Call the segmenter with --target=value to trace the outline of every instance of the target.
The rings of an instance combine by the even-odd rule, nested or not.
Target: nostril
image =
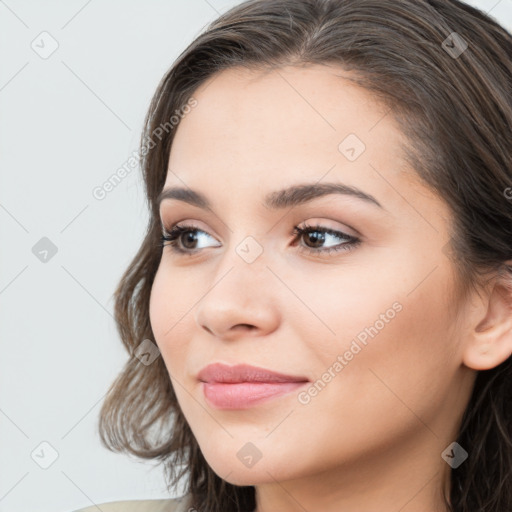
[[[230,330],[233,331],[243,330],[247,330],[251,331],[257,328],[255,326],[251,324],[237,324],[233,326],[232,326]],[[215,335],[215,333],[209,328],[205,325],[201,325],[202,328],[206,330],[209,334]]]
[[[245,329],[250,330],[256,329],[255,328],[255,326],[250,324],[238,324],[232,328],[236,329],[241,328]]]
[[[208,333],[213,334],[213,333],[207,326],[203,325],[200,327],[203,327]]]

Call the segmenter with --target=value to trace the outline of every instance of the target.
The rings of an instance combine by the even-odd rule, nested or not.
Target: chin
[[[226,458],[226,453],[222,453],[224,454],[211,457],[205,457],[208,464],[215,473],[218,476],[232,485],[241,486],[254,486],[288,479],[294,477],[290,473],[290,468],[277,466],[270,459],[263,457],[256,462],[251,466],[246,467],[235,453],[233,457]],[[239,456],[243,461],[243,453]]]
[[[264,468],[260,468],[257,472],[255,469],[237,469],[229,468],[226,464],[226,471],[219,474],[214,468],[212,468],[219,477],[231,484],[237,486],[253,486],[275,482],[275,479],[280,480],[279,476],[273,475],[270,471],[270,474],[266,472]]]

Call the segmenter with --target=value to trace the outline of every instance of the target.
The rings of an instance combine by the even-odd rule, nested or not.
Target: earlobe
[[[470,338],[467,342],[463,356],[463,363],[468,367],[475,370],[488,370],[498,366],[509,358],[512,354],[512,288],[510,283],[511,277],[507,276],[504,282],[498,280],[486,298],[487,306],[483,308],[485,314],[483,318],[475,317],[473,324],[476,324],[469,334]]]

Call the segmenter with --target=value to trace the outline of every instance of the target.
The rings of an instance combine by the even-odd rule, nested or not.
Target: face
[[[164,246],[150,301],[150,322],[180,405],[208,463],[219,476],[236,485],[253,485],[280,480],[291,480],[368,463],[368,471],[382,471],[385,463],[407,457],[414,448],[416,469],[425,473],[425,463],[446,465],[439,455],[457,434],[454,419],[465,408],[468,390],[461,365],[460,337],[453,326],[455,305],[449,298],[455,286],[454,268],[443,249],[449,240],[451,214],[444,202],[422,184],[404,160],[401,146],[407,142],[390,113],[367,92],[347,82],[341,69],[324,66],[289,67],[266,73],[236,69],[225,70],[195,91],[196,106],[181,121],[172,146],[165,190],[178,187],[199,192],[209,204],[192,204],[175,195],[162,200],[160,211],[163,225],[168,233],[177,225],[188,229]],[[245,364],[303,379],[296,384],[237,384],[204,384],[197,374],[210,363]],[[279,194],[295,186],[303,189]],[[267,399],[250,401],[268,393]]]

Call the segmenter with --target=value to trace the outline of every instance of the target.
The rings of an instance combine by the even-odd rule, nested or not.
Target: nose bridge
[[[232,227],[229,238],[230,238],[227,249],[222,255],[216,273],[215,282],[230,270],[230,274],[236,273],[239,279],[244,282],[250,282],[254,281],[256,285],[259,281],[268,279],[270,273],[266,267],[269,262],[270,237],[263,230],[263,228],[251,231],[244,227],[243,222],[238,228]],[[238,215],[249,220],[251,216],[248,212],[246,216]],[[241,212],[241,208],[237,211]],[[249,225],[249,221],[245,225]]]
[[[256,301],[256,295],[261,298],[268,295],[269,291],[268,283],[272,275],[267,268],[267,256],[262,245],[252,236],[246,236],[242,241],[231,247],[220,257],[220,261],[210,285],[211,290],[208,295],[220,298],[227,303],[232,302],[244,307]]]
[[[231,328],[241,324],[254,326],[263,331],[272,329],[278,318],[276,306],[275,288],[272,283],[274,277],[267,267],[267,256],[262,245],[254,236],[248,235],[222,255],[218,265],[206,292],[196,308],[196,321],[198,325],[219,336],[227,336]]]

